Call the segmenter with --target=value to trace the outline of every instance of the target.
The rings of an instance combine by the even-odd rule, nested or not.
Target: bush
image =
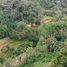
[[[57,52],[55,57],[53,61],[54,63],[53,67],[67,67],[67,49],[66,48],[62,48],[59,52]]]
[[[2,53],[6,53],[9,49],[9,48],[8,44],[7,46],[1,49]]]
[[[0,63],[0,67],[2,66],[2,63]]]
[[[1,64],[3,60],[1,56],[0,58],[0,62]]]
[[[24,67],[32,67],[33,63],[38,62],[36,61],[46,62],[50,62],[53,56],[52,53],[48,53],[47,50],[46,46],[44,45],[45,46],[38,45],[35,49],[34,51],[31,47],[28,48],[26,52],[27,52],[26,57],[23,62],[21,66]]]

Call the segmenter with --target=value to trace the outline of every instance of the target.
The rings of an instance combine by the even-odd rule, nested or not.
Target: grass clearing
[[[20,42],[17,40],[10,39],[10,45],[13,45],[11,46],[18,44]]]

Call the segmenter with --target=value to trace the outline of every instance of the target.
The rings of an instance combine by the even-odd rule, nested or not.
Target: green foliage
[[[48,37],[52,36],[53,37],[54,36],[57,40],[57,42],[59,37],[61,41],[62,39],[62,42],[65,38],[66,40],[66,35],[65,35],[67,27],[67,23],[65,22],[54,22],[50,24],[48,24],[43,28],[42,33],[46,33],[42,35],[47,35],[44,37]],[[44,31],[44,29],[45,29],[45,30]],[[58,32],[58,30],[59,30],[59,31]],[[64,34],[63,35],[63,33],[64,33]]]
[[[45,26],[44,26],[40,29],[41,33],[41,37],[39,39],[38,44],[42,45],[46,45],[48,49],[48,52],[55,52],[59,50],[60,50],[60,48],[64,46],[65,42],[63,42],[67,39],[66,36],[67,38],[66,32],[67,34],[67,23],[65,22],[51,22],[53,23],[45,24]]]
[[[33,49],[32,48],[28,48],[27,50],[27,54],[25,59],[24,60],[22,64],[22,67],[29,67],[33,66],[36,61],[37,64],[38,61],[43,63],[46,62],[50,62],[53,55],[51,54],[53,53],[48,53],[46,49],[47,49],[46,46],[40,46],[40,45],[37,47],[36,48],[33,52]],[[32,51],[32,52],[31,53],[31,51]]]
[[[31,28],[30,24],[27,24],[25,28],[27,29]]]
[[[54,66],[52,67],[60,67],[58,66],[63,67],[67,67],[67,49],[66,48],[62,48],[59,52],[57,52],[55,57],[53,61],[54,62]]]
[[[0,58],[0,63],[2,63],[2,59],[3,60],[1,56]]]
[[[42,67],[42,66],[50,64],[50,62],[45,63],[47,62],[37,61],[39,62],[35,62],[32,67]]]
[[[61,1],[61,5],[64,9],[65,8],[67,7],[66,2],[67,4],[67,0],[59,0]]]
[[[4,53],[8,51],[8,48],[5,48],[1,49],[2,53]]]
[[[17,31],[19,32],[23,30],[21,29],[24,29],[26,24],[24,22],[20,21],[17,26]]]
[[[44,41],[44,37],[42,36],[41,35],[37,44],[38,45],[42,45],[42,44]]]
[[[0,39],[6,37],[10,36],[12,33],[13,29],[15,29],[16,24],[13,23],[13,19],[12,19],[10,14],[10,10],[6,10],[2,11],[0,9]]]
[[[1,66],[2,66],[1,62],[0,65]]]
[[[67,4],[66,6],[67,1],[65,0],[60,0],[60,3],[58,3],[58,0],[10,0],[8,3],[8,0],[5,0],[4,2],[0,0],[0,2],[1,4],[4,3],[9,6],[12,5],[14,6],[9,10],[9,9],[2,10],[2,6],[0,5],[0,39],[5,37],[9,37],[13,39],[10,39],[11,48],[8,47],[10,46],[7,46],[1,49],[2,53],[5,54],[5,60],[10,57],[14,57],[26,51],[27,52],[26,57],[23,62],[22,64],[21,59],[20,57],[19,61],[19,65],[17,66],[22,67],[31,67],[35,65],[36,63],[37,67],[38,67],[41,61],[41,63],[45,63],[50,62],[53,57],[54,56],[55,56],[56,51],[57,53],[55,59],[54,58],[54,63],[55,67],[65,67],[66,63],[67,63],[66,58],[67,60],[66,55],[67,57],[66,52],[67,49],[63,49],[60,48],[65,47],[66,47],[67,41],[66,43],[67,39],[67,22],[66,24],[67,18],[67,8],[66,10]],[[51,23],[43,24],[42,27],[38,26],[38,28],[33,29],[33,27],[32,29],[29,23],[30,23],[30,22],[34,24],[40,25],[40,21],[42,17],[49,18],[45,21],[49,20],[53,21]],[[9,67],[11,66],[9,62],[10,60],[9,58],[6,62],[6,66]],[[0,63],[2,62],[2,58],[0,58]],[[30,47],[36,47],[34,51],[33,48]],[[58,50],[60,52],[57,52]],[[59,50],[61,49],[61,51]]]
[[[26,24],[29,24],[31,21],[31,23],[35,23],[40,24],[40,20],[44,13],[44,9],[39,5],[39,3],[34,2],[30,1],[26,1],[22,0],[18,2],[18,0],[13,0],[9,2],[10,3],[5,2],[9,7],[9,4],[14,6],[12,8],[11,10],[7,10],[7,9],[2,11],[1,9],[0,12],[0,39],[6,37],[14,35],[15,36],[14,34],[21,31],[26,28]],[[19,33],[18,37],[20,37],[22,33]],[[23,2],[24,5],[22,5]],[[22,38],[24,36],[23,34]]]
[[[66,39],[67,35],[66,36],[67,28],[67,23],[65,22],[51,22],[53,23],[45,24],[46,25],[42,27],[37,31],[41,31],[39,33],[40,36],[38,41],[38,45],[35,50],[34,52],[30,47],[28,51],[27,49],[27,53],[28,53],[25,59],[21,65],[23,66],[21,67],[29,67],[33,66],[35,62],[39,61],[44,62],[50,62],[53,57],[54,55],[55,57],[55,54],[58,50],[59,52],[61,48],[65,46],[66,47],[65,45],[66,41],[67,37]]]
[[[56,6],[56,1],[58,0],[35,0],[38,1],[43,8],[47,9],[52,8],[55,4]]]
[[[63,19],[66,23],[67,19],[67,16],[63,17]]]
[[[11,39],[10,40],[10,45],[15,45],[19,43],[19,41],[14,39],[15,40]]]
[[[30,47],[33,46],[33,42],[27,41],[29,40],[26,40],[22,42],[22,43],[15,46],[10,49],[6,57],[6,58],[13,57],[25,52],[29,46]]]
[[[8,67],[15,67],[15,66],[11,64],[15,61],[11,58],[8,58],[4,63],[5,66]]]
[[[18,45],[10,49],[10,51],[7,55],[6,58],[13,57],[18,55],[26,51],[26,45],[25,47],[22,43],[21,45]]]
[[[9,46],[8,45],[3,48],[1,50],[2,53],[6,53],[9,49]]]

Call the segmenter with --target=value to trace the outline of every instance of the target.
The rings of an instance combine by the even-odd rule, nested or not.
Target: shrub
[[[1,64],[3,60],[1,56],[0,58],[0,62]]]
[[[62,48],[59,52],[57,52],[55,57],[53,61],[54,63],[53,67],[67,67],[67,49],[66,48]]]
[[[44,45],[45,46],[38,45],[35,49],[34,51],[31,47],[28,48],[26,52],[27,52],[26,56],[22,64],[20,65],[23,67],[32,67],[33,63],[38,62],[36,61],[46,62],[50,62],[53,56],[52,53],[48,53],[47,50],[46,46]]]
[[[8,50],[8,48],[6,47],[1,49],[2,53],[6,53]]]

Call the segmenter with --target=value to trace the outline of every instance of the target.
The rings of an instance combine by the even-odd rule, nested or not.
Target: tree
[[[57,0],[35,0],[38,1],[43,8],[48,9],[54,7],[54,5],[58,4],[57,3],[56,4]]]
[[[67,0],[60,0],[61,4],[61,5],[63,8],[67,8]]]

